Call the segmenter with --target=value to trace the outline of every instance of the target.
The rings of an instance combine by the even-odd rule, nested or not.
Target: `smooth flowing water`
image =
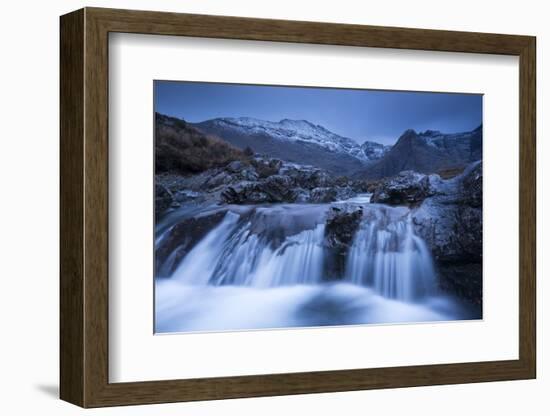
[[[170,241],[172,252],[160,261],[156,281],[156,302],[155,319],[157,332],[205,331],[331,325],[432,321],[468,318],[468,311],[457,302],[438,293],[436,275],[431,254],[424,241],[415,234],[408,208],[370,204],[368,194],[343,202],[363,207],[363,216],[347,253],[344,269],[339,276],[325,276],[326,262],[334,255],[326,241],[325,222],[329,209],[337,204],[282,204],[267,206],[240,206],[212,207],[205,212],[188,208],[173,214],[157,227],[156,250],[161,252]],[[180,221],[216,215],[220,218],[180,259],[175,260],[190,236],[181,237],[182,245],[175,244],[170,233]]]

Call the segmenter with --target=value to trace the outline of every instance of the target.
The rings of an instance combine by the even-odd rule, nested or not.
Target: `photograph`
[[[154,334],[309,328],[483,320],[483,164],[483,95],[470,93],[339,88],[319,86],[262,85],[188,81],[154,80],[154,94]]]

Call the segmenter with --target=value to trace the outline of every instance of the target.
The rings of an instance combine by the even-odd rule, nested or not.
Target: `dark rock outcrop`
[[[157,191],[157,219],[171,208],[176,208],[183,202],[208,202],[226,204],[300,203],[326,203],[349,198],[357,194],[352,182],[343,176],[335,177],[318,168],[293,164],[270,158],[254,157],[251,161],[235,160],[223,167],[211,169],[192,175],[183,175],[163,173],[156,175]]]
[[[155,254],[155,275],[161,277],[166,276],[170,276],[183,258],[204,236],[218,224],[219,224],[225,215],[227,211],[219,211],[211,215],[208,215],[188,218],[177,223],[168,230],[161,243],[157,246]]]
[[[347,255],[351,246],[356,232],[363,216],[363,210],[361,206],[347,205],[332,206],[328,213],[325,225],[325,245],[327,249],[325,259],[325,271],[328,279],[333,279],[344,274]]]
[[[294,164],[284,164],[278,172],[283,175],[288,176],[292,179],[295,185],[305,189],[311,189],[319,187],[325,187],[335,185],[335,180],[340,178],[335,178],[324,171],[320,169],[306,166],[302,166]]]
[[[261,181],[255,182],[242,182],[234,186],[227,187],[221,194],[223,202],[231,204],[247,204],[270,203],[295,202],[297,194],[294,190],[291,178],[281,175],[273,175]]]
[[[161,217],[163,213],[171,207],[174,201],[172,192],[168,188],[158,181],[155,184],[155,219],[158,221]]]
[[[436,183],[436,195],[425,200],[422,205],[412,212],[412,219],[417,233],[426,241],[432,252],[438,269],[442,289],[452,292],[460,296],[480,304],[482,299],[482,163],[473,163],[461,175],[453,179]]]
[[[319,203],[327,203],[335,201],[337,197],[337,189],[330,187],[318,187],[311,190],[310,195],[308,202]]]
[[[431,185],[430,176],[410,171],[404,171],[393,177],[382,180],[376,186],[370,202],[394,205],[413,205],[418,204],[427,198],[434,195],[435,192]]]

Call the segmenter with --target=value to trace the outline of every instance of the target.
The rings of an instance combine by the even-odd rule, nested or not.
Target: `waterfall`
[[[268,238],[253,232],[254,224],[251,220],[239,220],[239,214],[228,212],[222,222],[208,233],[185,257],[174,273],[172,277],[190,284],[209,285],[236,285],[262,287],[270,287],[295,284],[314,284],[322,281],[324,224],[318,224],[312,229],[307,229],[286,237],[278,247],[274,248]]]
[[[382,296],[400,300],[411,301],[430,294],[435,286],[436,279],[431,254],[424,241],[414,233],[410,215],[394,208],[384,207],[372,207],[366,214],[354,238],[347,260],[345,279],[355,284],[371,286]]]
[[[225,241],[230,238],[234,230],[239,219],[239,215],[228,212],[221,223],[211,231],[188,253],[173,274],[173,278],[184,281],[189,284],[194,284],[205,285],[209,283],[216,268],[217,260],[221,257],[224,247]]]
[[[196,285],[225,286],[230,285],[262,288],[295,285],[312,285],[322,283],[325,278],[323,272],[328,248],[325,243],[325,218],[329,205],[311,207],[298,206],[272,207],[262,207],[240,212],[227,211],[222,221],[209,231],[183,258],[171,277],[186,284]],[[403,207],[395,208],[369,203],[363,205],[364,215],[349,250],[342,280],[356,285],[370,287],[382,297],[410,302],[431,294],[436,281],[431,254],[423,240],[414,233],[409,210]],[[167,262],[171,262],[173,256],[169,256]]]
[[[157,230],[156,247],[159,261],[155,283],[155,332],[206,331],[249,329],[402,322],[421,322],[454,319],[479,319],[481,311],[463,304],[445,294],[436,292],[436,278],[431,254],[425,243],[415,232],[408,208],[372,204],[362,199],[350,203],[362,206],[362,216],[340,267],[329,277],[326,271],[334,260],[335,250],[341,255],[341,246],[336,248],[328,238],[325,224],[334,204],[294,204],[210,206],[205,209],[191,208],[174,213]]]

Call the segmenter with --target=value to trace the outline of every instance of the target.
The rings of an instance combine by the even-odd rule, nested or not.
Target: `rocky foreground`
[[[412,219],[416,233],[423,238],[431,250],[437,266],[440,286],[444,290],[452,292],[477,304],[481,304],[482,298],[482,230],[483,226],[482,207],[482,162],[474,162],[467,167],[462,174],[450,179],[444,180],[438,175],[425,175],[410,171],[403,172],[393,177],[382,180],[375,187],[371,202],[393,205],[407,205],[411,207]]]
[[[183,206],[207,206],[275,204],[281,203],[332,204],[325,219],[325,245],[330,247],[334,257],[330,264],[329,275],[339,275],[360,222],[363,216],[362,203],[354,202],[353,198],[360,194],[371,193],[371,203],[409,207],[404,212],[410,214],[416,234],[422,237],[430,248],[435,260],[441,289],[455,294],[476,304],[481,304],[482,294],[482,166],[480,162],[471,163],[461,174],[450,179],[443,179],[437,174],[428,175],[409,171],[375,182],[352,180],[345,177],[335,177],[320,169],[257,156],[247,161],[233,161],[223,167],[210,169],[194,175],[163,173],[156,175],[156,215],[159,220],[166,214]],[[218,210],[215,215],[190,220],[172,229],[173,240],[181,242],[181,234],[193,229],[185,247],[180,244],[178,259],[215,224],[221,220],[224,212]],[[157,254],[161,259],[175,250],[169,244]]]
[[[200,203],[209,202],[221,204],[304,203],[327,203],[352,197],[362,190],[363,182],[350,180],[344,177],[335,178],[322,169],[285,162],[275,159],[256,157],[249,161],[234,161],[221,168],[209,169],[196,175],[156,174],[156,213],[157,219],[167,210],[179,207],[185,203]]]

